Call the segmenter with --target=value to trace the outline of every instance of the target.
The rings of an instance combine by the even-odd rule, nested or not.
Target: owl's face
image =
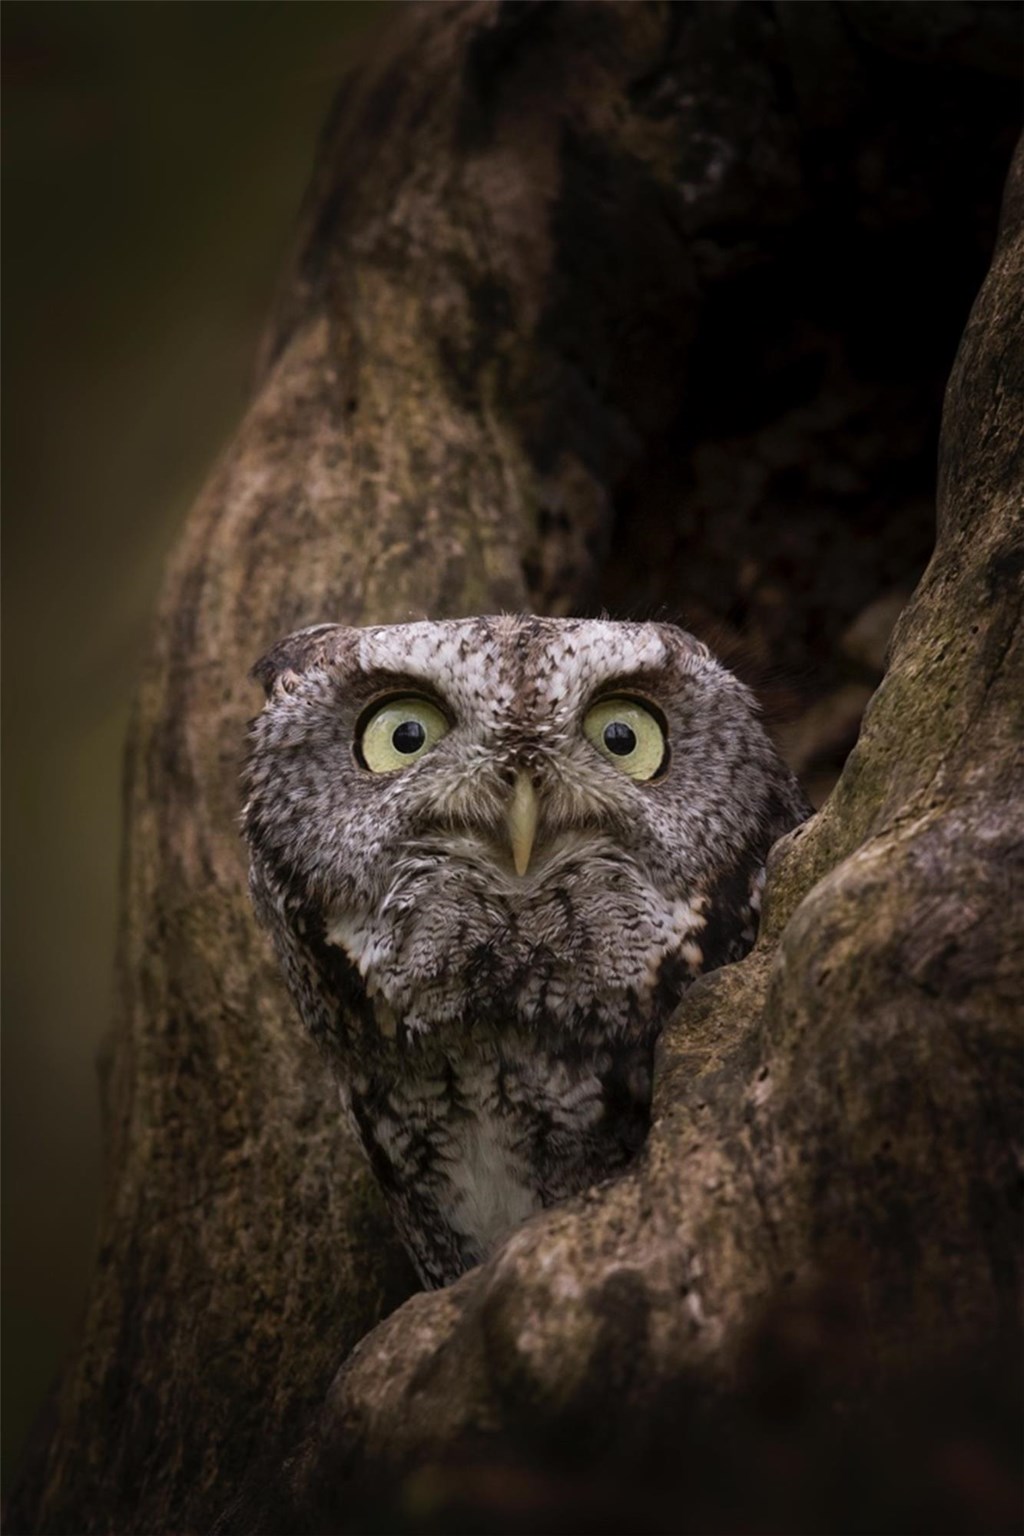
[[[291,637],[256,667],[269,699],[253,727],[244,824],[252,851],[254,891],[264,916],[342,954],[357,971],[379,1017],[414,1034],[502,1024],[626,1036],[652,1030],[693,975],[741,952],[752,942],[761,867],[771,840],[801,817],[802,800],[759,725],[751,696],[695,639],[671,625],[502,616],[354,630],[329,625]]]

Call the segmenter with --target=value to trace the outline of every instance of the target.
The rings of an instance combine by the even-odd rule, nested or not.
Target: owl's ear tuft
[[[694,657],[704,660],[715,659],[709,646],[678,624],[667,621],[660,621],[658,627],[669,640],[678,655],[682,657]]]
[[[262,685],[268,700],[277,692],[292,693],[303,674],[310,666],[327,659],[334,651],[333,639],[343,627],[335,624],[321,624],[294,633],[282,639],[261,657],[251,669],[250,676]]]

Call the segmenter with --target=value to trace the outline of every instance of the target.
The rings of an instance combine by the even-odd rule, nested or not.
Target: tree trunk
[[[633,615],[666,608],[766,687],[791,742],[819,716],[801,761],[814,775],[842,758],[876,676],[862,637],[916,582],[932,539],[931,447],[937,397],[991,240],[1020,88],[1001,74],[1020,30],[1013,6],[533,4],[410,8],[397,13],[375,66],[347,87],[325,132],[299,244],[248,417],[190,519],[169,573],[129,746],[119,1012],[103,1083],[108,1183],[84,1336],[10,1505],[10,1531],[202,1531],[249,1484],[222,1529],[354,1529],[381,1485],[406,1529],[468,1504],[479,1527],[555,1529],[571,1509],[620,1509],[622,1480],[652,1484],[635,1528],[678,1528],[683,1473],[698,1490],[684,1521],[730,1523],[694,1458],[729,1418],[769,1491],[756,1528],[784,1528],[791,1513],[764,1447],[780,1379],[798,1393],[802,1474],[820,1446],[806,1426],[861,1412],[885,1383],[898,1395],[1001,1345],[1016,1317],[1019,1252],[1011,1147],[1020,1092],[1020,949],[1009,928],[1022,844],[1012,775],[1020,741],[1022,198],[1015,181],[993,270],[970,320],[945,402],[937,548],[895,637],[859,742],[823,812],[774,854],[762,934],[753,956],[698,983],[662,1040],[651,1141],[628,1176],[527,1224],[490,1263],[443,1293],[413,1297],[374,1331],[330,1385],[340,1361],[415,1288],[368,1175],[341,1125],[329,1076],[303,1036],[248,907],[236,788],[255,657],[284,632],[329,618],[353,624],[515,609]],[[502,1509],[500,1466],[511,1464],[529,1505],[520,1525]],[[570,1473],[548,1454],[571,1439],[611,1470]],[[813,1524],[841,1497],[832,1484],[791,1507]],[[983,1494],[998,1503],[1000,1468],[988,1462]]]

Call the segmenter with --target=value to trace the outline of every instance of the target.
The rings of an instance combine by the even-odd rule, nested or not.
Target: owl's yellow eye
[[[584,734],[597,750],[617,767],[636,780],[644,781],[654,778],[664,766],[667,755],[667,743],[663,726],[653,713],[637,700],[621,697],[600,699],[588,712],[583,723]]]
[[[374,711],[366,721],[359,738],[359,750],[366,768],[375,773],[395,772],[410,766],[432,748],[449,730],[449,723],[440,709],[425,699],[409,696],[389,700]]]

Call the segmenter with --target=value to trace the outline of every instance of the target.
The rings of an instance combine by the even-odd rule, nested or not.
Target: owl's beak
[[[523,876],[528,868],[536,834],[538,818],[538,801],[531,777],[521,768],[516,775],[512,799],[507,816],[507,824],[514,865],[517,875]]]

